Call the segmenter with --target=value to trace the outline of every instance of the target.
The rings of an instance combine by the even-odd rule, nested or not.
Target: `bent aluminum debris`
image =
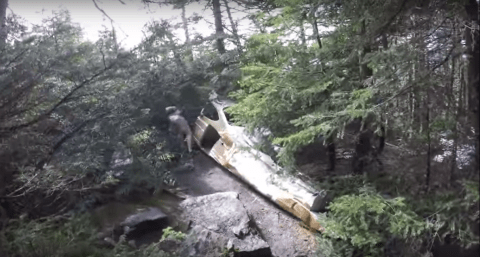
[[[321,198],[312,187],[298,179],[288,178],[280,176],[276,173],[280,168],[269,156],[259,151],[252,148],[253,142],[246,136],[245,129],[241,127],[229,125],[223,110],[223,106],[217,103],[212,102],[216,109],[220,120],[212,120],[202,115],[197,118],[193,132],[195,141],[204,152],[224,167],[285,210],[299,218],[310,227],[319,231],[325,230],[318,222],[316,215],[310,211],[318,211]]]

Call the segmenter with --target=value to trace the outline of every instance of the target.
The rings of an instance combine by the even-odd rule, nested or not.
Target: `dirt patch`
[[[240,200],[258,229],[263,239],[270,245],[273,255],[278,257],[299,256],[315,256],[314,252],[316,249],[315,233],[303,227],[300,220],[294,217],[280,208],[234,176],[228,170],[224,169],[209,157],[200,152],[193,157],[195,169],[192,171],[185,170],[174,174],[180,187],[186,188],[185,193],[192,196],[198,196],[210,194],[218,192],[226,192],[230,191],[237,192]]]

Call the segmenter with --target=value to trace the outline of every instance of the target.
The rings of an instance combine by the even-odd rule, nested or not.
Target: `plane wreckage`
[[[218,102],[212,101],[213,104],[218,114],[219,120],[212,120],[202,114],[198,116],[193,129],[193,138],[201,150],[229,171],[254,188],[260,193],[271,200],[282,208],[300,219],[311,228],[320,231],[324,230],[317,220],[316,216],[313,212],[319,211],[324,202],[324,197],[309,185],[297,178],[282,176],[277,173],[281,168],[266,154],[252,148],[253,144],[252,140],[246,135],[245,128],[229,124],[223,110],[224,106]]]

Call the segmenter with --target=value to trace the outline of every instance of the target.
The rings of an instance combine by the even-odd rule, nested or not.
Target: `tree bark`
[[[365,43],[362,50],[362,54],[360,58],[360,72],[362,79],[367,79],[367,78],[372,76],[374,74],[373,73],[372,69],[368,67],[368,64],[364,61],[366,54],[367,54],[371,52],[371,48],[370,43]],[[361,35],[365,35],[366,33],[366,24],[365,19],[363,22],[362,20]]]
[[[430,191],[429,190],[430,181],[431,169],[431,144],[430,125],[430,104],[428,91],[427,89],[426,109],[426,124],[425,122],[426,127],[427,139],[427,154],[426,181],[426,192]]]
[[[115,53],[117,53],[118,55],[119,47],[117,37],[116,31],[113,25],[113,23],[111,20],[112,36],[114,43],[114,49]]]
[[[224,39],[224,34],[222,20],[220,4],[220,0],[212,0],[214,18],[215,22],[216,35],[217,39],[216,38],[217,44],[217,49],[220,54],[224,54],[226,52],[223,37]]]
[[[335,144],[332,137],[332,139],[330,139],[327,145],[327,153],[329,160],[329,166],[328,170],[330,171],[334,171],[335,170],[336,158]]]
[[[352,160],[352,167],[354,174],[362,174],[367,166],[372,163],[374,158],[369,158],[375,155],[373,145],[372,147],[371,140],[373,137],[373,133],[370,129],[366,128],[364,121],[362,119],[362,125],[359,131],[356,132],[355,147],[355,151],[354,156]],[[365,80],[373,74],[373,71],[368,67],[366,62],[364,62],[364,57],[367,53],[371,51],[370,46],[366,42],[363,47],[362,52],[359,57],[359,69],[361,80]],[[362,37],[366,32],[366,25],[365,21],[362,21],[362,25],[360,33]],[[361,88],[365,88],[362,85]]]
[[[372,131],[368,129],[364,129],[363,126],[357,134],[355,140],[355,152],[352,161],[352,169],[354,174],[363,174],[365,170],[373,161],[372,154],[374,150],[371,141],[373,135]]]
[[[6,41],[7,36],[6,19],[6,10],[8,6],[8,0],[0,0],[0,50],[3,49],[4,46]]]
[[[300,37],[302,45],[302,46],[306,46],[306,35],[304,25],[305,16],[306,15],[302,14],[298,22],[299,23],[298,25],[300,29]]]
[[[316,17],[313,13],[312,19],[312,23],[314,34],[316,38],[318,45],[321,50],[322,46],[321,38],[320,38],[318,26]]]
[[[243,50],[238,32],[237,26],[233,19],[230,8],[228,5],[228,1],[227,0],[223,0],[227,13],[229,19],[231,24],[233,37],[234,37],[235,43],[237,47],[238,52],[241,53]]]
[[[480,41],[478,28],[479,26],[479,6],[476,0],[469,0],[468,4],[465,5],[465,9],[468,15],[469,21],[465,31],[468,60],[467,79],[467,86],[470,96],[468,99],[469,110],[472,116],[472,121],[475,131],[475,143],[476,153],[474,166],[476,171],[478,171],[480,167],[480,147],[479,143],[480,139],[480,126],[479,122],[480,98],[480,80],[479,76],[480,60]]]
[[[452,153],[452,161],[450,169],[450,185],[452,185],[455,178],[456,169],[457,165],[456,158],[457,160],[458,140],[458,131],[457,127],[459,122],[460,112],[461,112],[460,105],[455,98],[456,93],[454,88],[455,86],[456,61],[456,59],[452,58],[451,68],[450,90],[449,94],[451,99],[450,102],[453,106],[454,125],[453,129],[453,133],[454,139]],[[458,97],[460,102],[461,96],[461,89],[460,87]],[[454,28],[454,35],[455,33],[455,26]]]
[[[432,104],[430,88],[426,88],[426,94],[425,98],[426,102],[426,114],[424,127],[425,127],[427,135],[427,152],[426,175],[426,192],[428,192],[430,185],[431,167],[432,147],[431,132],[431,128],[430,123],[433,115],[431,109],[433,105]],[[421,46],[422,46],[421,51],[422,49],[420,60],[421,64],[420,68],[428,70],[430,69],[428,59],[428,52],[425,41],[422,41]],[[427,31],[431,27],[427,25]]]
[[[187,49],[187,54],[186,54],[190,61],[193,61],[193,53],[192,46],[189,33],[188,26],[188,21],[186,17],[186,11],[185,4],[181,5],[182,11],[181,15],[183,27],[185,34],[185,42]]]
[[[384,50],[387,50],[388,48],[388,38],[386,34],[387,33],[382,33],[382,45]]]

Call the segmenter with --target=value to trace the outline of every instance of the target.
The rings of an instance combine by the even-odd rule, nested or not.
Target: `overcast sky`
[[[110,21],[100,11],[96,9],[94,3],[90,0],[79,0],[75,1],[59,0],[9,0],[9,8],[15,13],[21,16],[30,23],[36,24],[40,24],[42,19],[52,16],[52,11],[62,8],[69,9],[73,22],[79,23],[84,30],[85,36],[88,40],[95,41],[98,37],[98,31],[102,29],[102,25],[111,28]],[[150,5],[148,8],[139,1],[127,0],[123,0],[125,5],[116,0],[97,0],[98,5],[114,20],[114,26],[116,27],[118,38],[124,47],[131,48],[140,42],[143,36],[142,28],[148,21],[153,20],[176,18],[180,21],[181,10],[175,10],[170,6],[158,7],[158,5]],[[195,12],[211,21],[213,15],[211,9],[204,10],[205,7],[197,3],[194,3],[187,6],[186,10],[187,18]],[[204,35],[211,35],[214,31],[212,25],[202,20],[199,24],[190,27],[191,33],[196,31]],[[184,31],[178,31],[177,34],[180,39],[184,40]],[[224,17],[224,22],[227,22],[226,17]],[[236,17],[242,16],[240,15],[233,15]]]

